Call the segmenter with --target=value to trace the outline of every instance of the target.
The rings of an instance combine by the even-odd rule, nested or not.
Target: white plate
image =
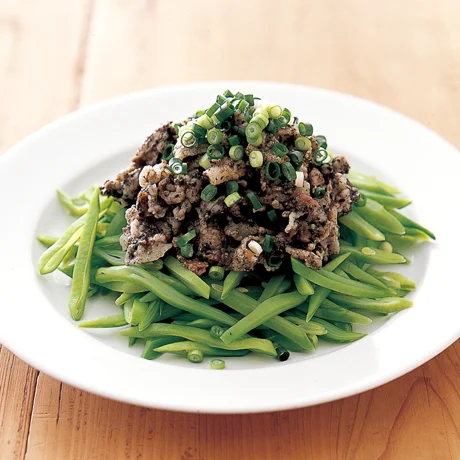
[[[0,159],[0,181],[4,203],[4,214],[1,236],[0,278],[2,282],[0,337],[3,344],[31,365],[60,380],[99,395],[149,407],[186,411],[225,413],[270,411],[313,405],[352,395],[381,385],[417,367],[443,350],[459,337],[460,312],[455,295],[459,280],[455,262],[460,260],[458,239],[459,213],[457,204],[460,157],[455,149],[433,132],[413,121],[388,109],[357,98],[324,90],[284,84],[248,82],[221,82],[160,89],[122,97],[72,114],[50,125],[21,142]],[[255,357],[228,360],[226,371],[213,371],[206,365],[193,365],[184,360],[163,357],[154,361],[139,359],[140,348],[128,349],[126,341],[113,331],[87,333],[77,328],[67,313],[68,286],[57,276],[39,277],[35,264],[42,249],[35,239],[37,233],[59,233],[70,221],[56,203],[55,189],[59,187],[73,193],[111,177],[128,164],[137,146],[164,120],[178,120],[212,103],[216,94],[228,88],[254,94],[285,105],[302,120],[312,122],[316,133],[326,133],[332,150],[346,155],[357,170],[374,173],[402,189],[414,202],[410,209],[412,216],[434,231],[438,239],[415,253],[412,265],[402,267],[419,285],[412,298],[416,305],[387,320],[373,323],[372,334],[348,346],[322,345],[313,354],[297,354],[285,363]],[[90,301],[85,318],[91,318],[116,311],[108,298]]]

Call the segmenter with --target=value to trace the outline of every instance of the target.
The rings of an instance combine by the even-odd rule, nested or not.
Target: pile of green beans
[[[346,344],[360,339],[367,334],[353,330],[354,325],[368,325],[374,316],[392,314],[412,306],[412,301],[405,297],[416,288],[414,282],[400,273],[381,269],[380,265],[408,263],[407,258],[398,251],[435,238],[432,232],[400,213],[399,209],[410,204],[409,200],[400,198],[398,190],[370,176],[353,172],[351,179],[361,192],[361,198],[351,213],[340,218],[340,252],[319,270],[313,270],[297,259],[291,258],[291,264],[274,273],[219,272],[219,277],[212,269],[209,276],[197,276],[170,255],[151,263],[133,266],[125,266],[125,254],[120,245],[122,230],[126,226],[125,209],[110,197],[101,196],[98,188],[94,187],[74,198],[58,190],[58,200],[75,220],[61,236],[40,235],[36,238],[47,248],[38,261],[39,272],[45,275],[57,270],[72,278],[69,306],[70,316],[78,321],[84,316],[87,300],[96,294],[116,293],[114,314],[78,323],[80,328],[122,328],[120,335],[129,339],[128,346],[143,342],[142,359],[155,359],[166,353],[178,355],[196,364],[207,358],[212,369],[223,369],[227,366],[221,358],[241,357],[253,352],[285,362],[292,352],[312,352],[322,340]]]

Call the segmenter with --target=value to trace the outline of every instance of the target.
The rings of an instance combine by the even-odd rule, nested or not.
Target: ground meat
[[[127,224],[120,241],[126,252],[126,264],[145,263],[158,259],[171,250],[187,268],[200,275],[215,265],[236,271],[250,271],[258,269],[276,271],[278,267],[267,265],[268,253],[257,255],[247,247],[252,240],[262,245],[267,234],[274,236],[274,247],[270,255],[275,255],[286,261],[291,256],[318,270],[330,256],[339,252],[339,233],[338,218],[351,211],[353,205],[359,198],[359,192],[345,176],[351,166],[343,156],[336,156],[330,164],[318,166],[311,162],[311,157],[319,145],[314,136],[310,136],[311,149],[303,152],[303,163],[293,165],[303,176],[303,184],[298,187],[287,181],[283,169],[283,163],[292,161],[289,155],[277,155],[272,148],[276,142],[281,142],[291,151],[296,150],[295,141],[300,135],[296,124],[278,128],[275,134],[264,131],[260,145],[248,145],[243,135],[238,138],[246,154],[241,161],[234,161],[227,155],[218,160],[212,160],[209,168],[200,167],[200,160],[208,146],[201,141],[191,148],[183,147],[171,123],[167,123],[154,132],[137,151],[129,168],[122,172],[112,181],[107,181],[102,189],[103,193],[113,196],[129,209],[126,214]],[[271,180],[265,175],[265,167],[255,168],[248,163],[249,154],[256,149],[262,153],[264,163],[273,162],[280,166],[281,172],[279,179]],[[176,242],[180,236],[195,229],[197,234],[189,242],[193,247],[193,258],[186,259],[181,254]],[[236,181],[241,198],[230,207],[223,202],[228,193],[225,182]],[[210,183],[218,189],[215,198],[209,202],[202,201],[201,192]],[[244,130],[248,123],[238,109],[233,116],[233,125]],[[186,173],[175,175],[170,170],[170,161],[182,161]],[[172,154],[174,158],[166,160],[161,157],[168,144],[173,144]],[[223,133],[222,146],[229,149],[228,138],[234,131]],[[248,197],[249,192],[254,193],[261,206],[259,210]]]

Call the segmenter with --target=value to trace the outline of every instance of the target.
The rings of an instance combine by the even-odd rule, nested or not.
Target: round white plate
[[[24,140],[0,159],[0,182],[4,206],[1,239],[0,278],[2,282],[2,301],[0,305],[0,340],[8,348],[31,365],[54,377],[77,387],[109,398],[150,407],[186,411],[222,413],[257,412],[294,408],[326,402],[368,390],[400,376],[435,356],[459,337],[460,313],[455,294],[458,281],[458,271],[453,261],[460,260],[458,190],[460,156],[454,148],[429,129],[391,110],[357,98],[324,90],[285,84],[249,82],[220,82],[159,89],[126,96],[82,110],[57,121]],[[356,170],[375,174],[403,190],[414,201],[409,214],[434,231],[438,239],[416,251],[411,265],[401,267],[419,286],[412,297],[415,306],[388,319],[374,322],[367,337],[346,347],[322,343],[314,354],[295,354],[286,363],[254,357],[227,360],[226,371],[209,370],[209,364],[193,365],[184,360],[164,356],[154,362],[140,359],[140,348],[128,349],[126,341],[114,330],[90,333],[77,328],[67,313],[68,286],[63,276],[38,276],[35,263],[43,250],[34,238],[37,233],[59,234],[71,220],[57,205],[55,189],[60,187],[72,194],[103,181],[128,164],[137,147],[162,121],[179,120],[214,101],[215,95],[227,88],[259,96],[286,106],[300,119],[312,123],[316,133],[326,134],[333,152],[345,154]],[[92,300],[87,306],[86,319],[116,312],[111,297]]]

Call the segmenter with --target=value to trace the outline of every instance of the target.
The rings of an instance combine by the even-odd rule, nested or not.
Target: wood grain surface
[[[255,79],[301,83],[344,91],[385,104],[431,127],[458,147],[460,143],[460,2],[456,0],[390,0],[382,3],[365,0],[333,1],[290,0],[285,2],[241,0],[224,1],[136,0],[0,0],[0,153],[7,150],[24,136],[70,110],[126,92],[180,82],[225,79]],[[261,459],[460,459],[460,342],[406,376],[374,390],[336,402],[315,407],[270,414],[225,416],[184,414],[147,409],[110,401],[65,385],[29,367],[4,348],[0,349],[0,459],[202,459],[206,460]]]

